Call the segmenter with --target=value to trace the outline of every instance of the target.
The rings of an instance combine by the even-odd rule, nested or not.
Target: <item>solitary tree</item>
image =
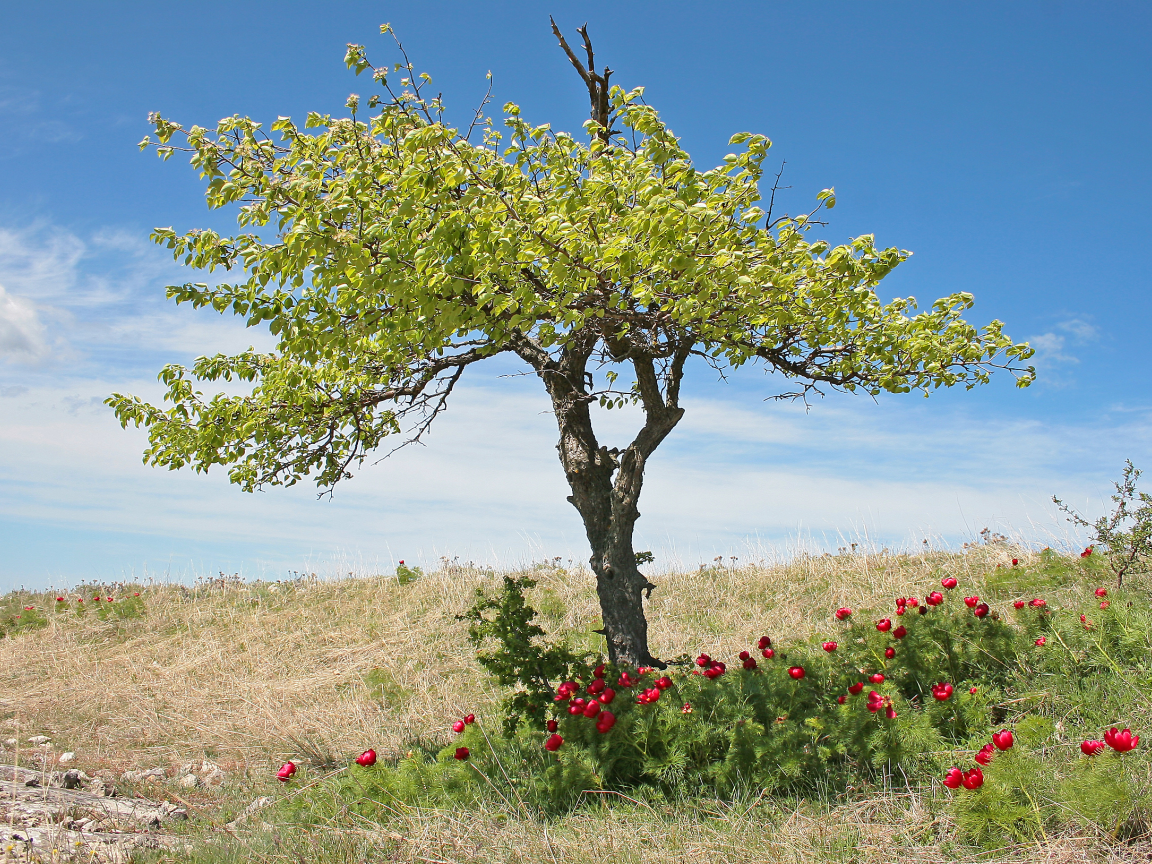
[[[589,541],[609,656],[616,663],[662,665],[649,651],[643,601],[654,586],[638,571],[632,535],[647,460],[682,418],[681,383],[690,360],[724,370],[758,362],[792,382],[771,396],[794,399],[824,389],[876,394],[985,383],[994,368],[1011,369],[1020,387],[1034,379],[1028,345],[1011,343],[997,320],[978,331],[960,316],[974,302],[968,293],[951,294],[919,313],[912,297],[882,304],[874,288],[910,252],[877,248],[871,235],[840,246],[806,239],[815,215],[778,216],[757,206],[769,139],[740,132],[722,166],[700,172],[639,89],[609,85],[610,69],[598,70],[585,27],[581,59],[552,23],[561,47],[587,87],[592,109],[584,138],[527,123],[514,103],[503,106],[503,133],[480,109],[466,131],[445,125],[440,97],[428,97],[429,77],[415,74],[406,55],[390,69],[371,67],[361,45],[349,45],[345,60],[357,74],[371,70],[382,91],[365,100],[351,95],[346,119],[310,113],[302,127],[281,116],[270,127],[236,115],[206,129],[152,116],[157,141],[143,139],[165,159],[183,150],[204,179],[210,208],[237,204],[241,233],[226,238],[213,231],[157,229],[152,237],[190,267],[239,275],[227,284],[186,284],[166,289],[171,300],[243,316],[250,327],[266,322],[278,341],[273,352],[199,357],[191,367],[164,366],[165,408],[117,393],[108,399],[121,423],[148,427],[147,464],[204,471],[221,464],[244,490],[314,478],[327,491],[387,438],[416,442],[443,409],[467,366],[501,354],[513,353],[536,373],[547,392],[559,429],[559,457]],[[644,422],[624,450],[602,446],[594,432],[590,408],[639,404]],[[203,395],[197,382],[247,381],[248,395]],[[819,193],[817,209],[835,205],[831,189]]]

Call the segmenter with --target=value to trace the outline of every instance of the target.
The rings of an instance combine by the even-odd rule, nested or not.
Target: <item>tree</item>
[[[559,457],[590,545],[609,658],[623,664],[662,664],[650,655],[643,601],[655,587],[638,571],[632,536],[647,460],[684,415],[679,392],[690,359],[723,370],[758,362],[794,383],[774,398],[797,398],[827,389],[876,394],[985,383],[995,368],[1010,369],[1023,387],[1034,379],[1028,345],[1011,343],[996,320],[979,331],[961,317],[972,295],[956,293],[918,313],[914,298],[880,302],[875,286],[910,254],[862,236],[841,247],[806,239],[816,215],[778,216],[757,206],[769,139],[744,132],[730,138],[739,149],[714,170],[700,171],[638,89],[609,86],[610,69],[598,73],[586,28],[582,28],[584,63],[552,23],[561,46],[588,89],[592,109],[585,140],[524,121],[515,103],[503,106],[503,134],[480,107],[467,131],[446,126],[440,97],[428,97],[429,76],[417,75],[397,39],[403,62],[376,70],[360,45],[350,45],[344,60],[358,74],[370,69],[382,93],[347,100],[347,118],[309,113],[303,128],[280,116],[267,132],[249,117],[228,117],[209,129],[151,116],[157,140],[143,139],[165,159],[185,151],[206,182],[210,208],[238,205],[239,235],[157,229],[151,236],[189,267],[240,274],[239,282],[169,286],[171,300],[243,316],[250,327],[266,323],[278,340],[275,350],[198,358],[190,368],[167,364],[160,373],[168,408],[116,393],[108,400],[122,424],[148,427],[145,463],[171,468],[229,465],[229,478],[246,490],[314,477],[321,490],[330,490],[384,440],[420,441],[468,366],[500,354],[514,354],[541,378],[559,427]],[[593,428],[591,405],[641,407],[644,422],[623,451],[600,445]],[[203,396],[197,382],[245,381],[249,394]],[[820,192],[816,209],[835,205],[833,189]]]

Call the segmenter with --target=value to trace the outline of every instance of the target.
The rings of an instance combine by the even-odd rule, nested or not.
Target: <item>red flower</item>
[[[741,651],[737,657],[742,661],[747,661],[750,657],[750,653],[747,651]]]
[[[1011,560],[1012,566],[1017,566],[1018,564],[1018,559],[1014,558]]]
[[[880,620],[876,625],[876,629],[881,632],[887,632],[891,630],[892,626],[891,620],[886,618]]]
[[[892,659],[895,655],[895,650],[890,647],[885,649],[885,657],[888,659]]]
[[[852,609],[848,607],[840,607],[834,613],[837,620],[843,621],[849,618],[852,614]]]
[[[935,606],[941,604],[943,601],[943,595],[937,591],[933,591],[926,596],[926,603],[930,606]]]
[[[1107,596],[1108,593],[1106,588],[1100,587],[1095,590],[1095,596],[1099,598],[1103,598]]]
[[[897,716],[897,711],[892,707],[890,706],[885,709],[885,712],[887,719],[895,719]]]
[[[574,701],[568,707],[568,713],[572,716],[577,716],[583,713],[584,705],[583,699],[578,703]]]
[[[64,598],[62,597],[57,597],[56,600],[56,602],[64,602]]]
[[[774,656],[774,650],[771,648],[767,648],[762,651],[763,656],[767,659],[772,659]]]
[[[34,606],[25,606],[23,611],[32,611],[34,610]]]
[[[562,698],[568,698],[579,691],[580,687],[577,683],[570,681],[562,683],[558,688],[558,695]]]
[[[964,773],[962,779],[962,784],[966,789],[975,790],[984,784],[984,778],[980,768],[974,768],[969,771]]]
[[[837,700],[838,704],[845,704],[847,699],[848,698],[844,695],[838,695]]]
[[[586,705],[583,711],[583,715],[587,718],[594,718],[600,711],[601,707],[601,703],[595,700],[591,700]]]
[[[1087,558],[1091,556],[1093,552],[1094,546],[1088,546],[1080,555],[1081,558]]]
[[[475,719],[475,715],[470,713],[463,718],[464,723],[470,725],[474,723]]]
[[[914,597],[909,597],[907,601],[907,605],[915,608],[919,606],[919,602],[918,598]]]
[[[602,663],[595,668],[592,673],[595,678],[599,679],[603,679],[605,676],[605,664]]]
[[[970,608],[974,608],[980,602],[980,598],[977,596],[973,596],[969,597],[964,597],[964,603]]]
[[[1104,751],[1106,745],[1103,740],[1084,740],[1080,746],[1080,748],[1083,754],[1089,756],[1096,755]]]
[[[1080,618],[1082,625],[1087,629],[1092,626],[1091,622],[1086,619],[1086,616],[1082,614]]]
[[[1135,748],[1138,744],[1139,740],[1139,736],[1132,736],[1130,730],[1126,728],[1119,732],[1114,726],[1104,734],[1104,740],[1107,745],[1118,752],[1122,753],[1127,752]]]
[[[368,749],[355,759],[355,763],[363,767],[369,767],[375,764],[377,760],[377,753],[372,749]]]
[[[1029,606],[1036,608],[1042,608],[1046,606],[1046,601],[1040,598],[1035,598],[1029,602]]]
[[[757,669],[758,665],[756,660],[750,657],[748,659],[744,660],[742,665],[744,669],[749,671]]]
[[[892,636],[897,639],[903,639],[907,634],[907,629],[902,625],[892,631]]]
[[[696,665],[702,667],[706,667],[710,665],[711,659],[709,655],[705,654],[702,654],[697,657],[695,661]]]
[[[833,641],[827,641],[822,644],[823,650],[830,653],[834,652],[838,646],[837,642]]]
[[[614,699],[616,694],[614,690],[610,688],[606,688],[596,697],[601,704],[606,705],[610,704]]]
[[[763,650],[771,646],[771,639],[767,636],[761,636],[758,641],[757,646],[759,650]]]
[[[906,612],[906,607],[902,605],[897,607],[896,612],[896,616],[903,616]]]
[[[1103,609],[1107,609],[1110,605],[1110,601],[1105,600],[1100,603],[1100,608]]]
[[[458,720],[453,723],[451,728],[454,733],[459,734],[463,732],[465,728],[465,724],[462,720]]]
[[[1022,609],[1026,605],[1025,601],[1021,600],[1017,600],[1013,602],[1014,609]]]
[[[595,695],[603,691],[605,687],[605,681],[601,678],[596,678],[588,685],[587,692],[591,695]]]
[[[558,727],[558,722],[554,719],[549,719],[546,724],[546,728],[548,732],[552,733],[556,731]]]
[[[636,684],[636,681],[631,678],[629,674],[625,670],[618,679],[618,686],[626,688],[630,688]]]
[[[963,777],[963,773],[958,767],[954,767],[947,771],[943,781],[944,786],[951,789],[957,789],[962,785]]]
[[[938,701],[945,701],[951,697],[954,689],[952,684],[948,683],[939,683],[932,686],[931,691],[934,698]]]
[[[849,685],[848,689],[850,694],[854,695],[858,694],[863,690],[864,686],[863,682],[857,682]]]
[[[969,691],[971,695],[975,695],[977,692],[978,687],[974,686],[972,688],[971,686],[970,691]]]
[[[455,749],[454,758],[460,761],[467,761],[470,757],[470,750],[466,747],[459,747]]]
[[[560,748],[564,741],[563,737],[554,733],[545,741],[544,748],[550,752],[554,752]]]
[[[987,616],[990,610],[990,608],[987,603],[980,602],[974,610],[974,615],[979,618],[982,618]]]
[[[283,764],[277,773],[277,779],[282,782],[286,782],[297,772],[297,767],[293,762],[289,761]]]
[[[1014,743],[1013,733],[1008,730],[1002,730],[992,735],[992,741],[996,748],[1002,751],[1010,749]]]
[[[946,589],[950,590],[956,588],[958,584],[957,578],[949,576],[948,577],[944,577],[941,581],[942,586]]]
[[[1046,646],[1046,637],[1042,636],[1035,640],[1035,644],[1040,647]]]
[[[615,724],[616,720],[615,716],[611,711],[605,710],[601,712],[596,724],[597,730],[602,734],[608,733]]]
[[[975,755],[975,761],[981,765],[987,766],[991,761],[995,754],[995,751],[992,744],[987,744]]]
[[[874,684],[880,684],[885,680],[885,676],[881,673],[877,672],[869,676],[869,681]]]
[[[804,679],[805,675],[805,670],[799,666],[789,667],[788,672],[789,676],[796,680]]]
[[[654,671],[654,667],[648,666],[640,666],[637,670],[638,674],[642,676],[651,672]]]

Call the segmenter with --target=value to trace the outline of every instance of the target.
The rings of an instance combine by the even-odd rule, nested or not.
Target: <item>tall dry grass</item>
[[[340,761],[370,745],[385,753],[415,738],[447,736],[448,719],[471,711],[483,716],[499,698],[473,660],[464,626],[454,618],[473,602],[476,589],[496,589],[499,575],[453,567],[402,585],[392,576],[211,587],[153,586],[142,591],[145,610],[142,618],[97,620],[93,614],[54,613],[47,628],[0,641],[0,713],[31,734],[49,734],[59,747],[74,750],[90,764],[143,767],[207,756],[234,766],[259,766],[288,757]],[[946,570],[959,577],[976,576],[1022,552],[995,546],[954,553],[911,555],[865,554],[799,558],[781,566],[674,573],[660,576],[648,610],[653,651],[666,657],[703,651],[722,657],[736,654],[762,633],[800,641],[829,631],[832,610],[841,605],[863,608],[900,593],[923,592]],[[532,574],[540,581],[533,597],[547,630],[596,648],[598,609],[589,573],[539,566]]]

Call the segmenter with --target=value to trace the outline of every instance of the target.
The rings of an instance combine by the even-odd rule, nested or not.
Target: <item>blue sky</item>
[[[664,565],[694,566],[719,554],[768,557],[859,541],[892,546],[959,545],[987,525],[1036,544],[1078,542],[1047,502],[1054,492],[1097,514],[1126,458],[1152,468],[1148,269],[1152,7],[1144,3],[656,3],[244,2],[73,4],[47,1],[0,10],[0,549],[0,588],[152,574],[186,578],[219,570],[277,578],[298,569],[329,573],[389,568],[399,558],[433,564],[440,555],[496,564],[588,554],[553,451],[555,427],[534,379],[506,378],[512,365],[478,369],[425,447],[367,468],[327,501],[305,487],[246,495],[219,477],[172,473],[141,466],[142,432],[120,430],[101,400],[113,390],[155,395],[160,364],[269,341],[227,319],[175,309],[163,300],[164,285],[191,279],[146,240],[153,226],[230,228],[227,215],[207,212],[193,170],[136,151],[149,111],[201,126],[236,112],[266,121],[311,110],[340,112],[348,93],[371,91],[341,63],[346,42],[365,43],[376,61],[396,59],[377,27],[389,20],[460,120],[478,103],[492,70],[496,104],[516,100],[530,120],[576,131],[586,116],[586,94],[549,33],[549,12],[569,34],[587,20],[599,55],[623,86],[641,85],[702,168],[719,162],[736,130],[767,133],[785,167],[785,209],[810,209],[820,188],[836,186],[838,202],[822,235],[835,243],[864,232],[916,254],[882,285],[882,294],[932,299],[960,289],[976,294],[975,323],[1001,318],[1011,335],[1037,346],[1038,383],[1021,392],[1006,377],[976,391],[879,399],[833,396],[803,408],[769,402],[772,381],[748,370],[723,383],[701,369],[686,387],[687,418],[651,462],[637,541]],[[630,417],[608,416],[608,437],[624,438]]]

